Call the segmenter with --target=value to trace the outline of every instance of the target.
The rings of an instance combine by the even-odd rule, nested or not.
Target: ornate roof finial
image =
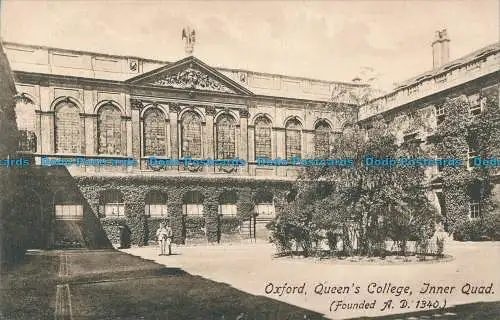
[[[195,30],[188,26],[187,26],[183,28],[182,33],[182,40],[185,40],[185,51],[187,55],[192,55],[194,49],[194,45],[196,40],[195,35]]]

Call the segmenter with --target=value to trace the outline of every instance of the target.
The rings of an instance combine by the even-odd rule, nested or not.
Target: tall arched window
[[[181,133],[182,157],[190,157],[196,159],[202,158],[201,135],[201,119],[197,113],[189,111],[184,114],[182,120]]]
[[[55,109],[55,153],[81,153],[81,127],[79,111],[78,107],[69,101],[65,101],[58,104]]]
[[[156,108],[154,108],[146,111],[144,115],[144,131],[143,135],[144,139],[144,156],[165,156],[167,153],[166,145],[167,129],[164,115],[162,111]]]
[[[234,158],[236,154],[235,127],[235,122],[233,117],[227,114],[224,114],[219,117],[217,121],[216,128],[216,155],[217,159],[230,159]]]
[[[267,117],[261,116],[255,120],[255,136],[254,134],[255,142],[255,159],[262,158],[272,158],[271,135],[271,130],[272,126],[271,122]]]
[[[302,137],[301,132],[302,126],[298,119],[294,118],[289,120],[286,124],[285,142],[286,146],[286,159],[290,159],[294,157],[301,157],[301,153]]]
[[[329,156],[330,150],[331,128],[329,124],[325,121],[319,121],[315,127],[315,134],[314,139],[316,156],[325,158]]]
[[[104,154],[117,155],[122,154],[121,136],[121,115],[120,110],[111,104],[108,104],[101,107],[98,112],[98,154]]]
[[[20,135],[19,144],[19,151],[23,151],[36,152],[37,148],[36,123],[36,119],[35,106],[32,102],[24,101],[20,101],[16,103],[15,111],[17,127],[18,127]]]

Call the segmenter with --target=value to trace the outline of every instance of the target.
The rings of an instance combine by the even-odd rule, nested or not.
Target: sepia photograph
[[[111,320],[299,320],[346,319],[417,320],[432,319],[463,320],[500,320],[500,0],[246,0],[68,0],[0,0],[0,319]]]

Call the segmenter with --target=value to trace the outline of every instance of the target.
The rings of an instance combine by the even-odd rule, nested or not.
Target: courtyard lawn
[[[233,288],[228,284],[220,283],[189,274],[176,267],[168,267],[113,250],[87,251],[77,250],[32,253],[27,256],[25,262],[13,270],[2,270],[1,308],[0,319],[70,319],[70,313],[74,319],[152,319],[207,320],[234,319],[242,313],[247,315],[247,319],[266,319],[266,314],[272,314],[279,319],[304,319],[305,314],[309,319],[326,319],[317,313],[265,297],[255,296]]]

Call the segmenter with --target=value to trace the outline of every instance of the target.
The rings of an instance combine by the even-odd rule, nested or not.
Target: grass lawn
[[[178,268],[168,268],[152,262],[113,250],[83,251],[67,251],[61,254],[69,256],[67,262],[70,266],[61,273],[61,261],[67,259],[54,252],[40,253],[27,256],[26,261],[15,269],[2,272],[3,283],[0,298],[2,302],[1,311],[1,319],[54,319],[56,300],[56,285],[69,283],[71,308],[74,319],[172,319],[187,320],[234,319],[242,313],[247,315],[246,319],[306,319],[326,319],[321,315],[289,304],[264,297],[252,295],[236,289],[226,284],[191,275]]]

